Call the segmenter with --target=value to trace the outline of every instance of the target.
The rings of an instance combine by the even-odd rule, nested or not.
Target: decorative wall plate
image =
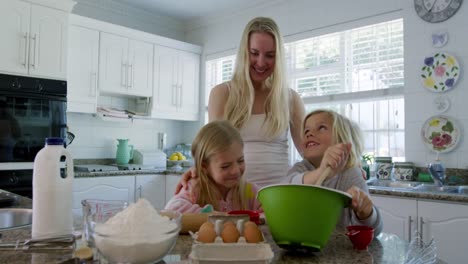
[[[439,93],[448,91],[452,89],[455,85],[459,77],[460,72],[460,68],[457,59],[453,56],[442,52],[438,52],[432,56],[424,58],[424,65],[421,69],[421,78],[423,86],[430,91]]]
[[[434,151],[439,153],[443,153],[451,151],[456,147],[460,140],[461,134],[460,128],[456,122],[450,118],[446,116],[438,115],[440,116],[434,116],[428,119],[423,125],[421,132],[422,138],[425,145],[430,149]]]
[[[433,32],[431,36],[432,42],[432,46],[436,48],[440,48],[446,45],[448,41],[448,32]]]
[[[437,112],[442,113],[448,110],[450,106],[450,101],[448,97],[446,96],[441,96],[443,95],[436,97],[433,101],[433,103],[437,111]]]

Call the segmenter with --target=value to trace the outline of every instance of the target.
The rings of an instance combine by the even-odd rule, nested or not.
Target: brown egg
[[[244,223],[244,229],[249,226],[257,228],[257,226],[254,222],[250,221],[248,221]]]
[[[233,223],[232,225],[228,224],[229,225],[225,225],[221,233],[221,237],[225,243],[236,243],[238,240],[240,236],[240,234],[235,225]]]
[[[208,221],[206,222],[205,222],[200,226],[199,230],[203,229],[204,228],[213,228],[214,230],[214,224],[212,222]]]
[[[216,237],[216,233],[214,227],[209,225],[205,225],[205,226],[200,228],[198,233],[198,237],[197,240],[204,243],[213,243]]]
[[[256,226],[250,225],[245,225],[243,235],[248,243],[257,243],[263,241],[262,233],[261,232],[259,228],[255,225]]]
[[[235,226],[235,224],[231,221],[227,221],[225,222],[224,222],[223,226],[226,227],[227,225],[231,225]]]

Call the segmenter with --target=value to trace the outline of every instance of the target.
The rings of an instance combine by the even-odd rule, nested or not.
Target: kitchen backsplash
[[[149,150],[157,150],[158,132],[162,132],[167,133],[167,147],[171,147],[180,143],[191,143],[193,136],[191,133],[185,133],[196,127],[198,122],[188,122],[156,119],[148,120],[123,120],[109,121],[87,114],[67,113],[67,123],[70,131],[74,133],[76,137],[73,142],[68,148],[75,159],[98,159],[115,158],[117,146],[117,138],[125,138],[129,139],[129,144],[134,145],[134,149]]]

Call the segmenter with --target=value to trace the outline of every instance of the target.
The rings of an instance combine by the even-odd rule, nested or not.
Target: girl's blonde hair
[[[283,40],[277,25],[272,19],[264,17],[258,17],[251,20],[246,26],[243,32],[236,60],[236,64],[232,79],[230,82],[230,90],[224,113],[225,119],[231,121],[234,126],[240,129],[250,118],[254,100],[254,88],[250,76],[249,42],[250,36],[254,33],[266,33],[272,36],[275,41],[275,64],[273,72],[265,81],[265,85],[270,91],[266,99],[264,107],[266,117],[264,123],[267,137],[272,138],[284,132],[287,128],[289,124],[289,111],[284,111],[289,108],[289,97],[284,59],[284,47]]]
[[[357,124],[346,117],[336,112],[331,110],[320,109],[312,112],[307,115],[304,120],[303,125],[303,129],[305,129],[306,122],[311,116],[322,113],[326,113],[331,118],[332,122],[332,138],[333,144],[344,143],[352,143],[351,152],[348,161],[346,165],[346,168],[354,167],[360,164],[360,159],[363,149],[363,139],[361,130]]]
[[[209,204],[213,205],[214,209],[221,212],[221,208],[219,208],[218,201],[223,198],[218,190],[216,184],[210,175],[207,175],[202,168],[210,162],[210,159],[214,154],[225,151],[234,143],[240,143],[243,147],[243,141],[240,134],[236,128],[231,125],[228,121],[213,121],[202,127],[193,141],[191,150],[197,175],[199,176],[199,181],[194,190],[199,193],[196,203],[202,206]],[[242,175],[239,184],[233,188],[232,193],[233,205],[242,209],[247,209],[247,200],[244,194],[245,184],[244,176]]]

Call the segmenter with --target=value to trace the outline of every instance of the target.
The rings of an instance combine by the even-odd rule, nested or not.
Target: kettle
[[[128,164],[131,158],[132,159],[133,157],[133,145],[129,145],[128,142],[130,140],[126,139],[117,139],[118,142],[116,156],[116,163],[119,164]]]

